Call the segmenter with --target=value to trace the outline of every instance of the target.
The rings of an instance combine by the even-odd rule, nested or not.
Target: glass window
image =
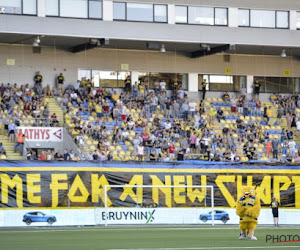
[[[165,5],[154,5],[154,21],[157,22],[167,22],[167,6]]]
[[[227,14],[227,9],[225,8],[215,8],[215,25],[227,25],[228,21]]]
[[[188,23],[193,24],[199,24],[210,25],[214,25],[214,8],[204,7],[188,7]]]
[[[279,28],[288,28],[289,26],[289,16],[287,11],[276,11],[276,27]]]
[[[124,88],[125,86],[125,81],[127,78],[127,77],[131,75],[130,72],[118,72],[118,87]]]
[[[178,23],[187,23],[187,6],[175,6],[175,22]]]
[[[91,70],[81,69],[79,69],[78,72],[78,80],[80,80],[80,81],[84,79],[87,80],[91,79]]]
[[[99,88],[100,86],[100,71],[98,70],[92,70],[92,83],[94,87]]]
[[[249,10],[245,9],[240,9],[238,10],[239,24],[237,24],[241,27],[249,27],[250,25],[249,14]]]
[[[58,0],[46,0],[46,16],[57,16],[59,15]]]
[[[251,22],[250,25],[251,27],[270,28],[275,28],[275,11],[259,10],[251,10],[250,14],[250,18]]]
[[[87,18],[88,9],[87,6],[87,0],[75,0],[77,1],[71,0],[60,0],[60,16],[65,17],[85,18]]]
[[[296,15],[296,25],[297,29],[300,29],[300,12],[297,12]]]
[[[21,4],[21,0],[0,0],[0,13],[5,14],[21,14],[22,9]]]
[[[37,13],[37,4],[36,6],[37,1],[35,0],[23,0],[23,14],[32,15],[36,15]]]
[[[149,88],[153,89],[155,85],[154,83],[158,81],[158,82],[162,81],[166,82],[166,89],[169,90],[173,90],[174,88],[174,84],[175,82],[179,84],[184,90],[187,90],[188,88],[188,74],[184,74],[166,73],[150,73],[149,76]],[[139,77],[139,79],[144,79],[142,80],[146,81],[148,80],[148,76],[146,74],[143,78]]]
[[[261,92],[270,93],[293,93],[294,91],[294,85],[297,83],[296,78],[282,77],[268,77],[258,76],[254,76],[254,81],[258,80],[261,84]]]
[[[153,22],[153,5],[151,4],[145,4],[131,3],[127,3],[127,20],[132,21],[136,21]]]
[[[102,19],[102,1],[96,0],[90,0],[89,3],[89,18],[100,19]]]
[[[113,19],[116,20],[126,20],[126,5],[125,3],[115,2],[113,4]]]

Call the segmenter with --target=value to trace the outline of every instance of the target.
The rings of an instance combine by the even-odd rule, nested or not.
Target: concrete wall
[[[42,47],[42,54],[32,54],[32,46],[22,46],[0,45],[0,83],[5,82],[24,84],[26,83],[33,84],[33,78],[36,71],[40,70],[44,78],[44,84],[54,85],[56,76],[62,71],[68,84],[77,81],[78,69],[117,70],[121,70],[121,64],[129,64],[129,70],[139,72],[155,72],[205,74],[220,74],[224,75],[225,68],[232,68],[232,75],[255,76],[284,76],[283,71],[287,69],[291,72],[291,77],[300,77],[300,61],[291,59],[290,57],[284,58],[276,56],[231,55],[230,62],[224,62],[223,58],[223,54],[214,55],[201,58],[192,59],[178,53],[175,60],[175,52],[170,52],[162,53],[158,52],[103,49],[99,48],[75,54],[60,50],[56,50],[52,47]],[[7,59],[15,59],[15,66],[7,66]],[[197,86],[188,86],[191,91],[197,90]],[[194,80],[192,84],[198,84]],[[190,77],[191,80],[196,77]]]
[[[75,154],[79,154],[79,151],[77,146],[74,142],[72,138],[68,132],[64,127],[63,129],[64,138],[63,142],[59,143],[60,142],[26,142],[24,146],[24,155],[26,155],[26,150],[27,148],[42,149],[46,148],[47,149],[54,149],[55,153],[58,152],[62,153],[63,154],[65,148],[67,148],[70,152],[71,148],[73,150]]]

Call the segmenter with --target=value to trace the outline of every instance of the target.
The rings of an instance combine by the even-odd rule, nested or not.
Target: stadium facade
[[[0,0],[0,64],[1,82],[8,83],[33,84],[33,74],[39,69],[44,78],[44,84],[54,85],[56,76],[62,71],[68,84],[75,82],[83,77],[92,78],[97,85],[111,87],[123,87],[126,76],[130,75],[133,83],[141,76],[147,76],[152,83],[158,78],[170,81],[180,81],[184,89],[193,92],[197,92],[203,79],[208,79],[210,91],[238,91],[244,83],[247,87],[247,93],[253,93],[252,84],[255,79],[261,80],[263,93],[291,93],[300,90],[300,10],[298,2],[292,0],[282,1],[278,0],[270,1],[234,1],[217,0],[207,1],[133,0],[129,1],[63,0]]]

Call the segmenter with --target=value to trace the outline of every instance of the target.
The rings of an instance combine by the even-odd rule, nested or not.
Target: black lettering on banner
[[[141,220],[144,219],[146,219],[147,221],[148,217],[148,213],[146,212],[141,212]]]
[[[141,206],[144,201],[146,206],[154,204],[160,207],[203,207],[205,202],[210,202],[210,189],[198,188],[186,188],[185,185],[214,185],[214,201],[215,207],[227,207],[234,208],[235,202],[240,195],[243,185],[251,185],[256,186],[256,190],[261,200],[262,207],[269,207],[272,192],[280,200],[281,208],[293,208],[300,209],[300,172],[286,174],[282,172],[278,173],[273,169],[271,173],[246,173],[237,173],[230,169],[224,173],[211,173],[205,172],[201,173],[199,169],[187,174],[183,171],[174,173],[166,171],[157,173],[153,172],[142,172],[137,176],[135,172],[124,169],[124,172],[120,168],[111,171],[91,170],[87,167],[75,172],[71,166],[55,171],[53,167],[49,171],[39,167],[35,167],[25,171],[17,166],[13,172],[6,168],[0,171],[0,209],[7,208],[21,208],[25,207],[40,208],[48,208],[81,207],[94,207],[103,208],[105,199],[104,190],[105,185],[133,185],[157,185],[177,185],[177,188],[163,188],[157,189],[140,187],[131,189],[108,187],[107,192],[107,207],[134,207]],[[149,214],[124,212],[122,215],[118,214],[118,218],[143,220]],[[116,219],[116,215],[110,215],[111,219]],[[56,174],[56,183],[52,177]]]
[[[108,219],[111,220],[115,220],[115,213],[113,212],[109,212],[109,214]]]
[[[130,212],[130,220],[134,219],[132,218],[136,219],[136,212],[132,213],[134,212]]]
[[[281,235],[279,239],[280,242],[285,241],[287,240],[285,235]]]
[[[299,241],[300,240],[300,236],[298,235],[294,235],[293,240],[294,241]]]
[[[266,242],[267,242],[272,239],[272,235],[266,235]]]

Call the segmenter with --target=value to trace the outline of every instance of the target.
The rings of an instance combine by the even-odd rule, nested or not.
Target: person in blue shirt
[[[13,120],[11,120],[9,124],[9,140],[10,142],[14,142],[15,140],[15,128],[16,126]]]

